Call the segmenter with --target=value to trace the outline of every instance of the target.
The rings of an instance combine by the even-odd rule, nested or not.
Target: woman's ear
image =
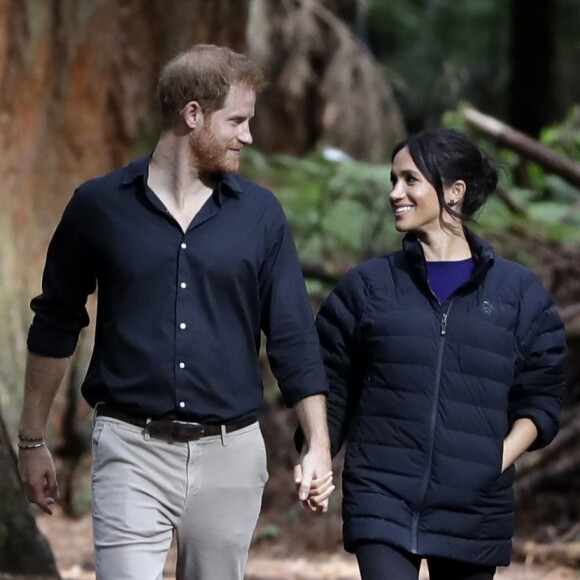
[[[451,207],[461,205],[466,191],[466,183],[462,180],[457,180],[452,184],[446,187],[445,188],[445,197],[447,204]]]

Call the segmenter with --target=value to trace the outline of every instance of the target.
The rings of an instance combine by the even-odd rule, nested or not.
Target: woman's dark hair
[[[435,189],[441,206],[448,214],[471,222],[476,211],[481,208],[497,187],[498,173],[489,158],[461,132],[456,130],[439,128],[425,130],[411,136],[394,147],[391,162],[398,152],[407,147],[413,161],[421,173]],[[460,213],[454,210],[446,203],[443,188],[459,180],[463,180],[467,184]]]

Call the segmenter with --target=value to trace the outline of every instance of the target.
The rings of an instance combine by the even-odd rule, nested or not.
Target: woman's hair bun
[[[483,186],[485,188],[487,195],[490,195],[496,190],[498,182],[498,173],[495,167],[491,161],[484,152],[481,153],[482,159],[482,172],[481,170]]]

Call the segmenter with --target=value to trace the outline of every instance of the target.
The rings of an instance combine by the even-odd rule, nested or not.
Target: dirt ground
[[[247,569],[246,580],[360,580],[355,559],[344,552],[290,558],[278,555],[285,551],[278,546],[271,548],[262,546],[251,550]],[[63,580],[95,580],[92,551],[92,535],[90,517],[86,516],[77,520],[67,519],[57,512],[51,517],[40,515],[37,519],[38,526],[50,542],[56,558]],[[497,580],[580,580],[580,571],[555,565],[551,566],[541,566],[531,562],[526,564],[514,563],[508,568],[500,569],[496,576]],[[175,553],[173,549],[168,558],[165,577],[171,580],[175,561]],[[421,580],[428,580],[427,571],[422,571]]]

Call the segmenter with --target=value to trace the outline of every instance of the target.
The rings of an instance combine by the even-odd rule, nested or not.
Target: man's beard
[[[190,138],[190,150],[193,163],[198,172],[208,174],[235,172],[239,167],[239,159],[236,157],[228,157],[227,153],[230,148],[241,150],[242,146],[233,142],[224,147],[218,143],[210,129],[204,126],[199,134],[193,133]]]

